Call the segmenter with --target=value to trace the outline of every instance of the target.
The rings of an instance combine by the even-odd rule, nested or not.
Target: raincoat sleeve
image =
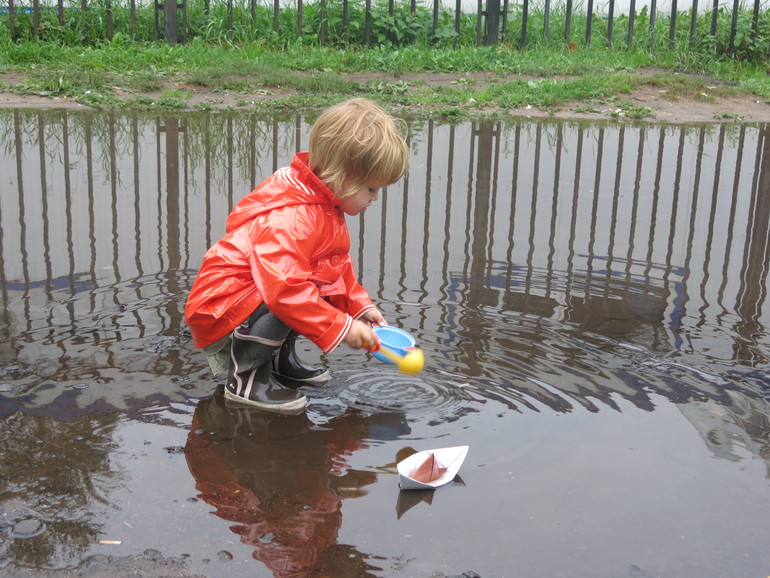
[[[330,352],[343,341],[353,321],[353,316],[322,298],[321,292],[313,279],[312,255],[316,252],[319,238],[323,238],[324,228],[328,226],[321,212],[310,210],[304,207],[288,207],[256,217],[248,227],[250,251],[248,258],[256,286],[269,310],[291,328],[309,339],[325,352]]]
[[[368,293],[362,285],[358,282],[352,262],[349,257],[346,260],[344,270],[342,274],[346,289],[346,293],[342,294],[329,296],[328,301],[337,308],[348,313],[355,319],[360,318],[366,312],[375,308]]]

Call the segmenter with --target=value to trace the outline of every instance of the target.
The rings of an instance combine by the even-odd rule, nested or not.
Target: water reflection
[[[66,566],[88,551],[101,529],[93,513],[108,504],[108,494],[120,481],[121,475],[110,467],[110,454],[117,446],[112,437],[116,423],[112,416],[93,414],[80,420],[69,422],[45,419],[17,413],[0,421],[0,466],[2,485],[0,493],[0,568],[6,566],[10,558],[20,567],[35,568]]]
[[[488,402],[516,411],[619,410],[619,396],[650,412],[659,395],[677,405],[716,455],[733,460],[742,448],[768,462],[770,396],[767,279],[770,263],[770,136],[766,125],[669,126],[517,120],[448,124],[409,118],[411,167],[403,181],[389,188],[363,218],[350,221],[354,257],[361,278],[390,321],[414,333],[427,355],[427,368],[410,388],[370,377],[361,354],[340,349],[328,356],[336,377],[329,390],[312,393],[315,403],[332,396],[342,408],[359,404],[371,414],[402,412],[414,423],[433,425],[461,418]],[[167,116],[0,110],[0,415],[7,421],[20,412],[59,419],[87,415],[95,409],[121,411],[209,396],[214,388],[202,355],[193,349],[183,324],[183,303],[205,250],[221,235],[229,208],[266,176],[306,148],[312,112],[284,118],[202,113]],[[255,519],[238,523],[261,557],[270,553],[254,533],[263,529]]]
[[[644,349],[646,356],[685,356],[684,365],[713,367],[724,377],[725,366],[763,367],[768,361],[766,292],[770,209],[767,127],[615,125],[518,121],[452,125],[410,120],[412,169],[363,219],[350,222],[361,279],[396,322],[418,333],[446,371],[497,383],[500,359],[539,355],[532,334],[510,335],[512,314],[519,325],[556,323],[556,332],[573,331],[581,342],[601,338]],[[34,378],[110,381],[109,370],[146,368],[149,352],[163,354],[151,360],[149,374],[179,375],[201,364],[183,337],[181,305],[204,250],[219,236],[229,208],[260,180],[303,148],[311,118],[266,119],[251,115],[194,114],[175,117],[14,111],[2,112],[2,185],[0,275],[3,303],[3,362],[26,368],[44,358]],[[582,347],[562,343],[567,357],[583,356]],[[91,361],[94,350],[104,356],[100,363]],[[125,355],[126,343],[138,356]]]
[[[186,458],[200,497],[215,508],[214,514],[235,524],[229,528],[244,543],[254,547],[253,557],[263,563],[276,576],[305,576],[310,572],[340,576],[373,576],[371,570],[383,570],[370,563],[369,557],[351,546],[338,543],[337,537],[342,524],[341,500],[359,497],[366,494],[366,486],[377,480],[374,472],[354,470],[348,464],[350,456],[378,437],[393,439],[410,431],[402,414],[380,414],[371,418],[352,409],[318,427],[306,416],[279,416],[244,408],[227,408],[221,386],[212,398],[205,399],[196,406],[192,428],[185,449]]]

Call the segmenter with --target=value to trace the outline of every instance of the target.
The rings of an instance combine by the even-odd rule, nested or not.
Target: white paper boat
[[[467,454],[469,446],[458,446],[454,447],[426,450],[418,452],[406,458],[397,464],[400,488],[404,490],[411,489],[434,489],[453,480],[457,474]],[[427,481],[418,481],[412,477],[417,473],[419,468],[424,465],[431,455],[433,455],[436,465],[445,470],[439,476]]]

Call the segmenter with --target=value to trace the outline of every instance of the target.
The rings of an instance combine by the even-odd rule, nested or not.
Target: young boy
[[[385,320],[357,279],[349,253],[350,239],[344,216],[361,214],[377,198],[380,189],[399,180],[406,170],[409,152],[391,117],[370,100],[358,98],[340,103],[323,112],[311,129],[308,153],[296,153],[289,167],[280,169],[237,204],[227,219],[226,235],[207,251],[187,301],[184,314],[196,347],[203,348],[215,373],[222,371],[229,356],[225,395],[228,400],[276,413],[295,413],[303,411],[308,399],[295,388],[301,385],[322,385],[331,377],[326,369],[306,365],[297,358],[294,347],[297,334],[305,336],[325,352],[332,352],[343,340],[350,348],[374,347],[380,344],[371,324],[385,324]]]

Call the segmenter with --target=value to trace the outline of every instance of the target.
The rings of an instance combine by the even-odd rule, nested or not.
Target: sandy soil
[[[631,94],[616,95],[619,100],[635,107],[647,107],[651,112],[644,120],[656,122],[684,123],[703,122],[733,122],[740,121],[752,123],[770,122],[770,105],[762,100],[745,97],[723,97],[716,86],[713,94],[704,93],[696,99],[675,99],[666,93],[653,87],[644,87]],[[213,110],[226,108],[241,109],[263,100],[278,99],[289,96],[292,92],[273,88],[246,93],[231,94],[208,91],[201,88],[169,80],[166,89],[182,93],[191,110],[203,105]],[[369,82],[399,83],[428,88],[449,85],[453,83],[472,81],[477,89],[487,83],[498,83],[507,80],[497,75],[480,73],[474,74],[459,74],[404,74],[397,77],[383,74],[349,74],[346,78],[364,85]],[[558,110],[540,110],[535,107],[508,109],[504,112],[511,116],[563,118],[616,118],[623,115],[615,104],[579,102],[570,102]],[[0,108],[60,108],[85,109],[89,107],[64,97],[22,95],[1,91],[24,81],[23,76],[11,74],[0,74]],[[141,95],[153,98],[159,97],[163,93],[139,93],[114,86],[110,95],[117,97],[134,98]]]

